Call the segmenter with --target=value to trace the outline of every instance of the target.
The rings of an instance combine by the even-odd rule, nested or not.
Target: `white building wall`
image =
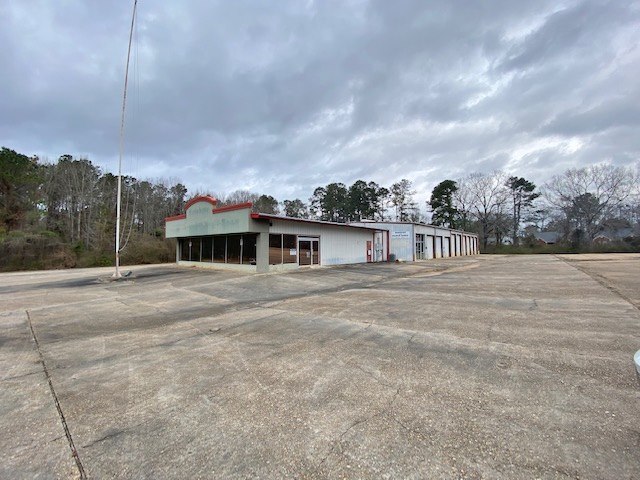
[[[389,254],[394,255],[397,260],[404,261],[414,261],[415,239],[414,225],[409,223],[379,222],[353,222],[352,225],[365,226],[369,228],[379,229],[388,231],[388,250]],[[385,237],[385,250],[387,247]],[[386,259],[386,251],[385,256]]]
[[[415,235],[413,225],[409,224],[394,224],[389,231],[390,245],[390,253],[395,255],[397,260],[404,261],[415,261]]]
[[[435,258],[434,253],[435,255],[434,248],[434,235],[428,235],[425,237],[426,245],[427,259],[433,259]]]
[[[269,233],[295,234],[301,236],[320,237],[320,265],[332,265],[356,263],[365,263],[367,259],[367,241],[371,241],[373,249],[374,230],[327,225],[272,219],[272,225],[269,229]]]
[[[449,244],[449,239],[451,236],[451,231],[448,229],[440,228],[436,228],[436,233],[442,240],[442,256],[445,258],[451,256],[451,250]]]
[[[415,234],[425,234],[425,251],[427,259],[464,255],[469,255],[477,253],[472,247],[475,236],[466,234],[461,231],[429,225],[393,222],[356,222],[351,224],[373,228],[387,230],[389,234],[389,254],[395,254],[397,259],[404,261],[415,261]],[[434,238],[435,240],[435,251],[434,248]]]
[[[433,239],[436,233],[436,228],[432,226],[414,224],[415,234],[421,234],[425,235],[425,259],[434,259],[434,248]]]
[[[436,250],[434,254],[433,258],[442,258],[442,237],[438,235],[437,234],[434,238],[436,239]]]

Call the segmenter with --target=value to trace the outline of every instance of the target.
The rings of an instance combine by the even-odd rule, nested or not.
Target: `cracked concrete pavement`
[[[373,264],[304,270],[284,274],[246,275],[230,271],[186,269],[170,265],[133,267],[133,278],[118,282],[103,281],[110,271],[99,269],[0,274],[0,428],[0,478],[317,478],[640,478],[640,393],[631,358],[640,345],[640,255],[617,255],[464,257],[408,264]],[[39,352],[30,329],[29,317],[39,346]],[[78,451],[74,460],[70,440]],[[69,427],[66,435],[60,415]]]

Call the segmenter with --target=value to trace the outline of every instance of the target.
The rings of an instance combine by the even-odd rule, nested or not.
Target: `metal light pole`
[[[122,161],[124,146],[124,135],[125,113],[130,57],[133,33],[136,15],[137,3],[138,0],[134,0],[133,10],[130,30],[126,64],[123,95],[120,130],[119,155],[117,182],[117,206],[115,242],[115,272],[113,277],[118,278],[122,276],[120,272],[120,230],[121,208],[122,178]]]

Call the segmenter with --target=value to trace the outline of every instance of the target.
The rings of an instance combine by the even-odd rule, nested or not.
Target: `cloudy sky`
[[[567,168],[607,161],[617,165],[635,165],[640,157],[640,1],[434,1],[416,0],[338,1],[140,0],[129,90],[125,173],[142,178],[175,177],[193,191],[229,192],[240,188],[284,198],[308,198],[316,186],[365,179],[387,186],[403,177],[412,180],[422,202],[440,180],[499,168],[540,183]],[[106,171],[116,171],[122,87],[132,0],[3,0],[0,4],[0,145],[53,160],[64,153],[87,157]]]

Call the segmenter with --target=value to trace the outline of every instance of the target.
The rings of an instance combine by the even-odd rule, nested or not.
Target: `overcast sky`
[[[270,194],[281,200],[298,197],[306,201],[316,186],[362,179],[386,186],[405,177],[413,181],[421,203],[440,180],[499,168],[540,183],[565,169],[605,161],[618,165],[636,165],[640,155],[640,2],[624,1],[385,1],[284,1],[140,0],[129,93],[125,172],[141,178],[175,177],[192,191],[229,192],[240,188]],[[0,145],[53,160],[64,153],[87,157],[106,171],[116,171],[120,109],[132,0],[1,0],[0,11]]]

